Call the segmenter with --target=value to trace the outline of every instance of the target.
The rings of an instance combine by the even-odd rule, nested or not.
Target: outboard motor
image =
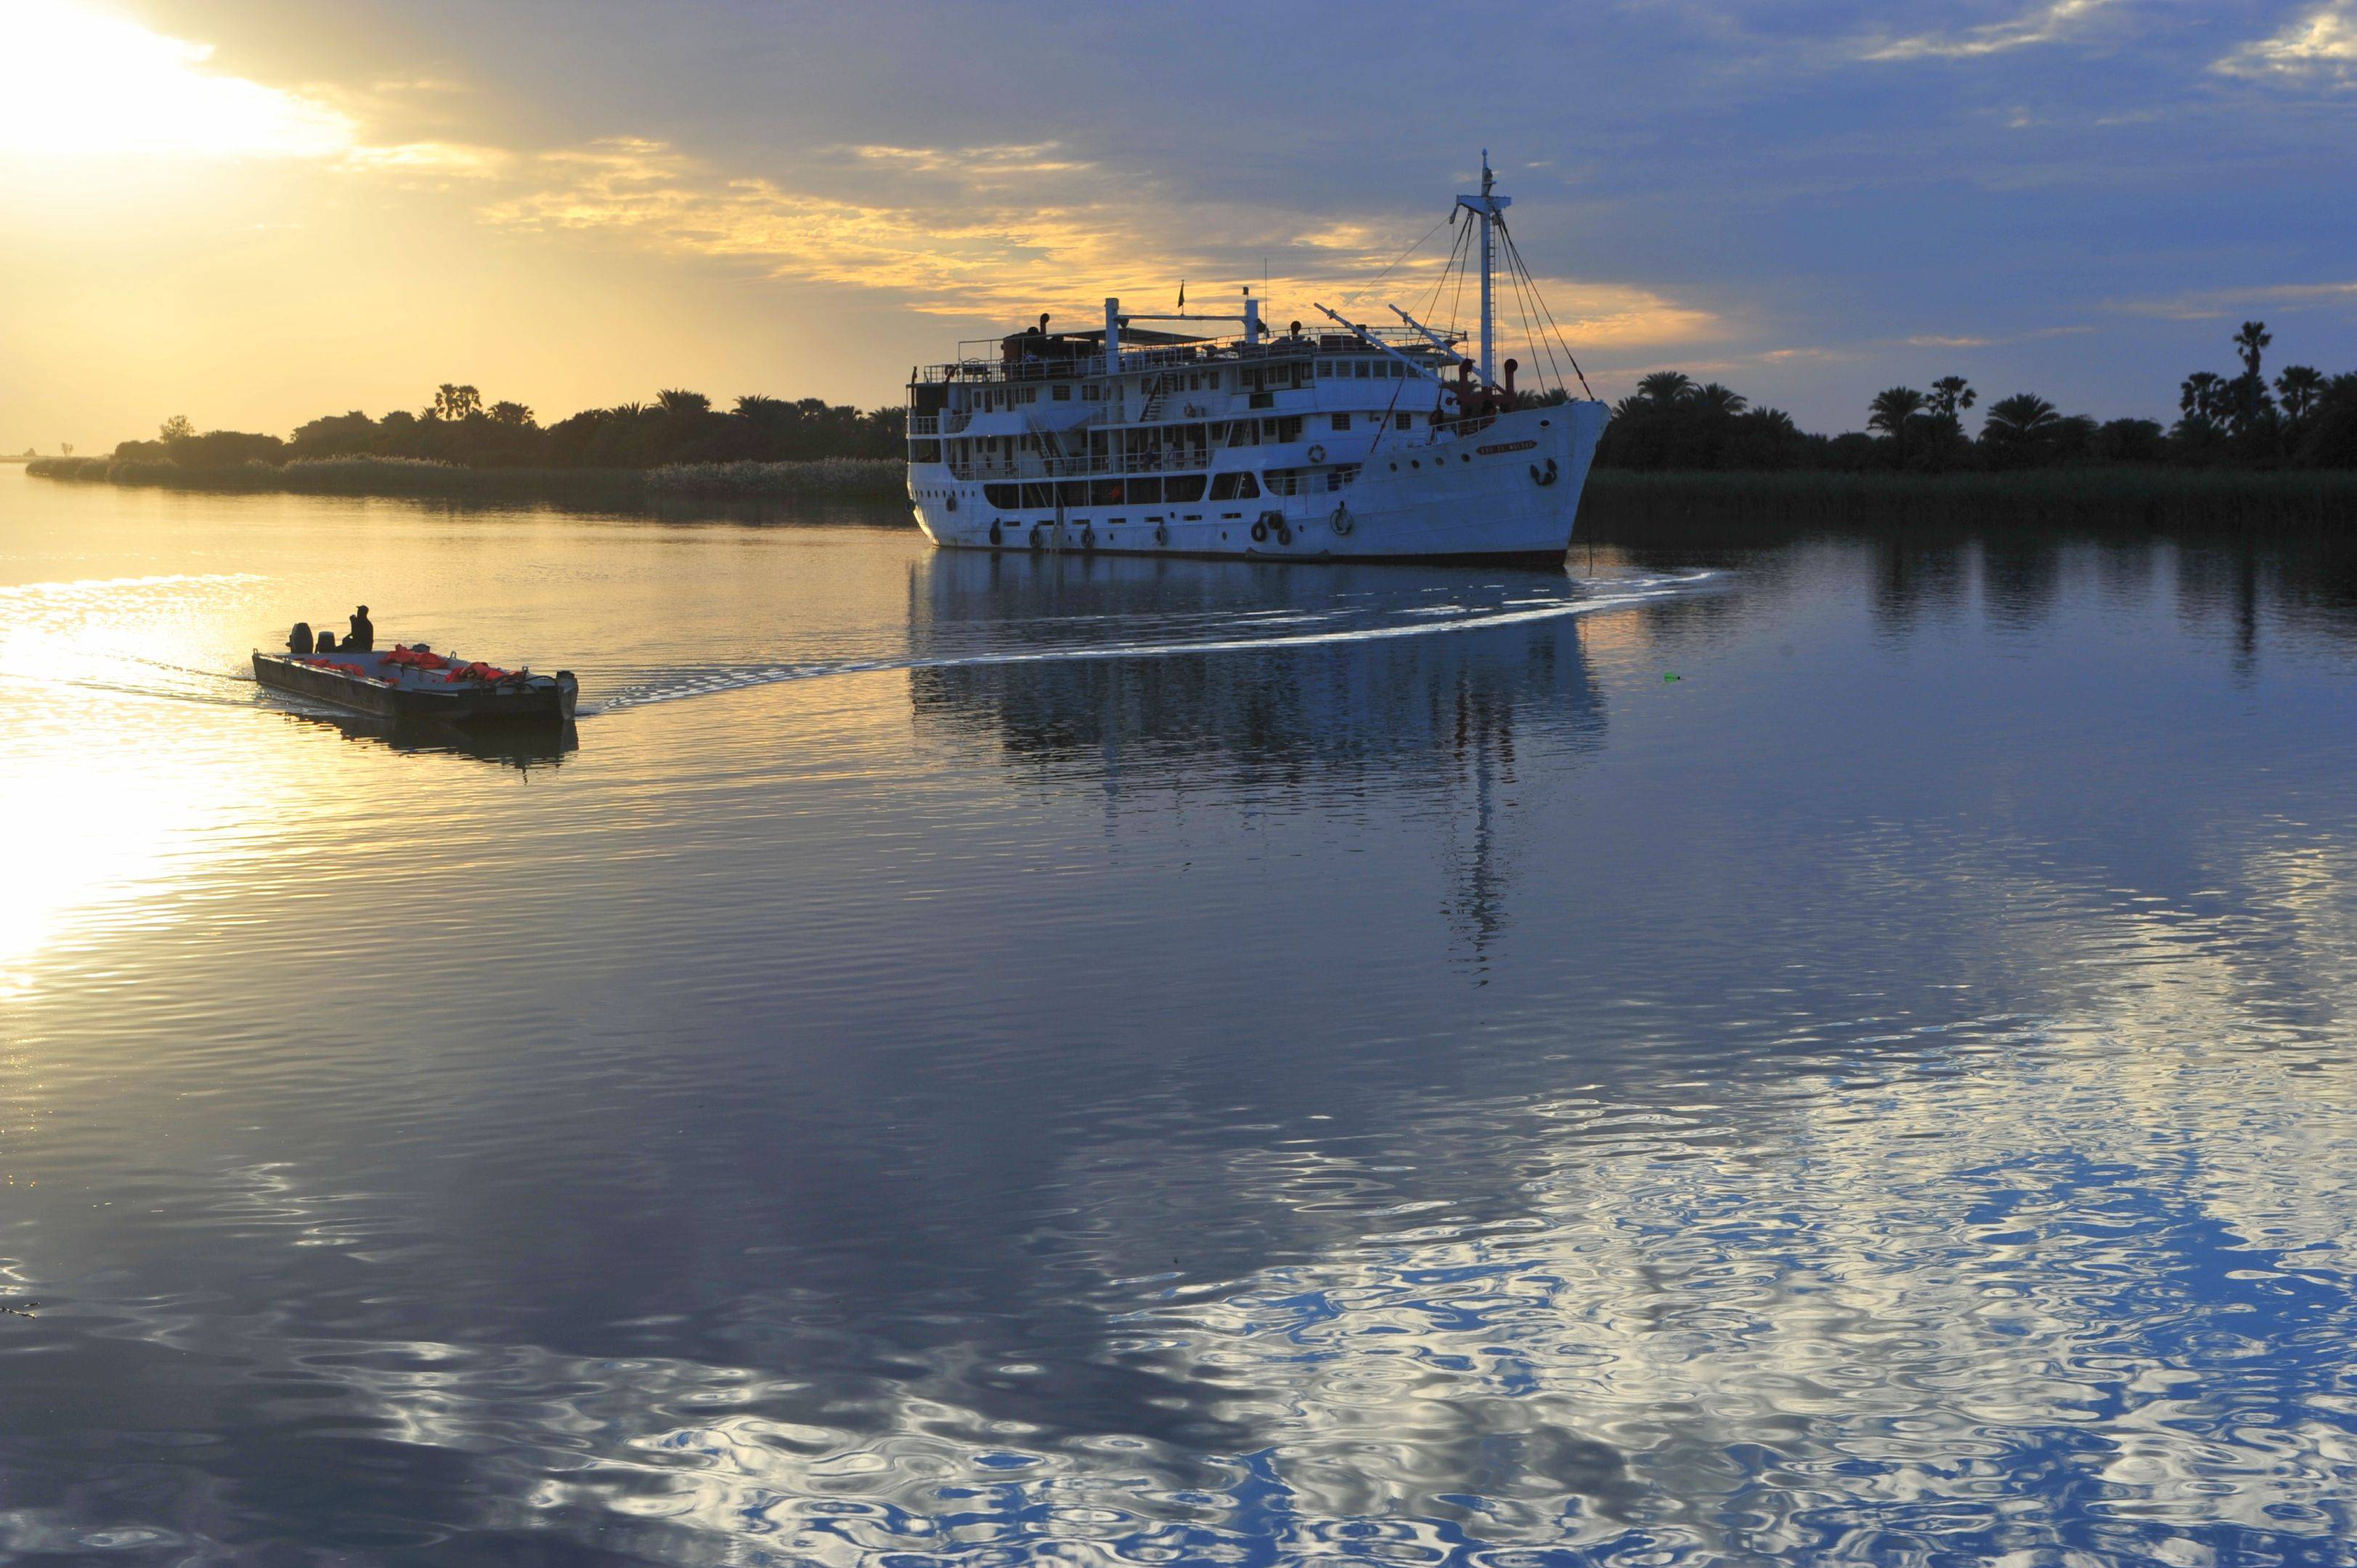
[[[289,654],[299,657],[309,656],[315,651],[315,644],[311,628],[308,623],[298,621],[293,627],[287,644]]]

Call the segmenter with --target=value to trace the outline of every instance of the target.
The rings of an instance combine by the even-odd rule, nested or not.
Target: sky
[[[1860,427],[1877,390],[1963,373],[1987,401],[2027,389],[2076,413],[2170,418],[2186,372],[2231,367],[2235,326],[2259,317],[2276,335],[2269,362],[2357,370],[2357,1],[1984,0],[1919,4],[1652,0],[1556,5],[1413,2],[1125,5],[705,0],[0,0],[0,451],[102,450],[183,413],[201,427],[278,432],[323,413],[422,407],[448,381],[557,416],[672,388],[896,403],[910,367],[1049,314],[1084,327],[1114,293],[1137,312],[1207,307],[1264,287],[1280,324],[1322,302],[1365,320],[1388,298],[1423,315],[1453,231],[1441,226],[1489,148],[1521,252],[1595,392],[1615,398],[1648,370],[1680,368],[1831,431]]]

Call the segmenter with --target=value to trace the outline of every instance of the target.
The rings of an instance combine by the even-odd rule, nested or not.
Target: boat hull
[[[1438,440],[1419,435],[1378,446],[1359,463],[1356,478],[1339,490],[1245,500],[1028,510],[993,509],[981,482],[958,482],[945,467],[911,468],[910,492],[918,523],[942,548],[1305,561],[1559,564],[1570,543],[1580,494],[1608,414],[1601,403],[1583,402],[1516,411]]]
[[[252,656],[255,678],[262,686],[357,713],[390,719],[457,725],[508,723],[562,725],[573,720],[578,684],[567,671],[552,677],[532,677],[525,684],[500,686],[458,683],[441,689],[357,676],[285,655],[257,651]],[[380,667],[381,655],[330,655],[321,656],[374,670]]]

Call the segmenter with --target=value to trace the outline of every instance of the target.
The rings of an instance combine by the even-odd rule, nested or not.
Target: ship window
[[[1089,384],[1083,388],[1082,396],[1084,401],[1100,401],[1100,388],[1094,384]]]
[[[1338,413],[1330,416],[1330,428],[1338,433],[1350,431],[1351,424],[1351,415],[1346,413]]]
[[[1317,375],[1321,379],[1330,379],[1335,375],[1334,361],[1328,360],[1319,360],[1317,363]]]
[[[1204,475],[1172,476],[1164,480],[1165,500],[1168,502],[1188,503],[1201,500],[1204,492],[1205,476]]]
[[[1052,388],[1052,400],[1061,402],[1071,400],[1071,387],[1067,384],[1058,384]]]
[[[1370,361],[1362,360],[1356,361],[1353,373],[1356,379],[1369,379],[1372,372]]]
[[[984,486],[985,496],[992,507],[1016,510],[1019,505],[1019,487],[1014,484],[990,483]]]

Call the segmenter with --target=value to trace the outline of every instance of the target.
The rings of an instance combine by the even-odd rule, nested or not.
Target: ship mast
[[[1494,263],[1493,224],[1500,220],[1502,209],[1511,204],[1511,198],[1493,195],[1493,177],[1484,148],[1481,156],[1481,188],[1479,196],[1460,194],[1458,199],[1458,206],[1476,214],[1480,222],[1480,310],[1479,370],[1484,383],[1496,384],[1495,360]]]

